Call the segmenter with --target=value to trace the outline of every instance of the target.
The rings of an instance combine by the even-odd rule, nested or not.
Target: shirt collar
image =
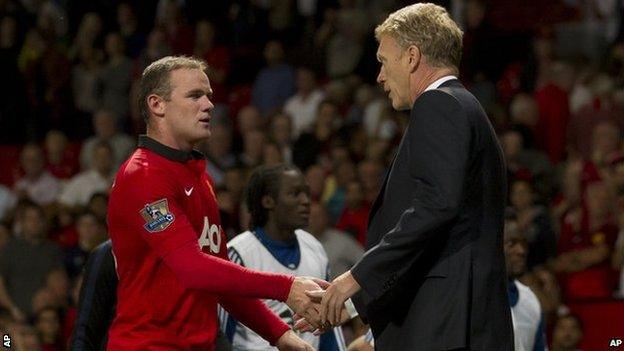
[[[204,155],[200,152],[196,150],[189,151],[185,151],[176,149],[169,147],[146,135],[139,135],[138,147],[147,149],[170,160],[183,163],[193,159],[203,159]]]
[[[519,291],[517,286],[516,285],[516,280],[511,278],[508,282],[508,299],[510,307],[515,307],[519,300]]]
[[[452,75],[447,75],[435,81],[426,88],[425,91],[433,90],[438,88],[444,83],[450,80],[457,79],[458,79],[456,76]]]

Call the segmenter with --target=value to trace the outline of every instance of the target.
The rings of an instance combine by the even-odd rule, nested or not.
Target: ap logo
[[[621,339],[617,339],[613,338],[615,339],[611,339],[609,345],[611,347],[618,347],[622,346],[623,342],[623,340]]]

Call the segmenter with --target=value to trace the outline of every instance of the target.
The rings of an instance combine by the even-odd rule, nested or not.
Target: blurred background
[[[385,0],[267,0],[237,1],[167,0],[152,1],[78,0],[0,0],[0,247],[0,330],[22,339],[28,350],[64,350],[73,325],[82,268],[91,250],[106,239],[107,192],[117,168],[136,147],[137,135],[145,131],[133,96],[142,71],[150,62],[168,55],[192,55],[206,60],[214,95],[212,136],[200,149],[209,157],[208,171],[215,180],[224,229],[230,238],[248,228],[248,217],[241,198],[250,171],[258,165],[291,162],[301,168],[309,182],[313,203],[309,230],[325,244],[335,276],[345,271],[362,255],[368,213],[408,120],[408,114],[394,111],[375,81],[379,67],[373,29],[391,12],[412,2]],[[464,31],[464,49],[460,78],[486,109],[506,154],[509,182],[508,223],[525,236],[529,244],[528,272],[520,279],[538,295],[546,318],[552,350],[606,350],[610,338],[624,338],[624,172],[624,33],[622,0],[485,1],[455,0],[435,2],[446,7]],[[7,294],[18,308],[3,305]]]

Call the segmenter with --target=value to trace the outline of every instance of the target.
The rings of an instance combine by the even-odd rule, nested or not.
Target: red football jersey
[[[205,170],[205,160],[200,154],[186,152],[169,148],[148,137],[142,136],[137,151],[120,167],[111,191],[108,214],[109,228],[119,281],[117,293],[118,299],[116,315],[109,331],[108,350],[211,350],[218,330],[216,306],[220,296],[200,289],[185,288],[166,261],[169,254],[196,241],[204,253],[227,259],[226,240],[221,226],[217,201],[209,178]]]

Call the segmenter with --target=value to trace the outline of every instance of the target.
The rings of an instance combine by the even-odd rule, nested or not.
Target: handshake
[[[286,303],[296,314],[294,328],[301,332],[313,332],[318,335],[331,327],[341,325],[351,319],[352,315],[347,310],[345,303],[350,297],[360,290],[360,286],[354,279],[349,271],[338,277],[330,283],[318,278],[296,277],[293,283]]]

